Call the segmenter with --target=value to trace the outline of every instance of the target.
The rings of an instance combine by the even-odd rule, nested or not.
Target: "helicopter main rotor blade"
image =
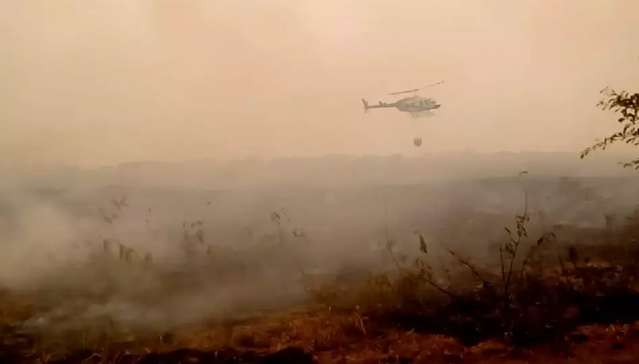
[[[390,93],[387,95],[397,95],[406,93],[410,93],[415,92],[421,89],[410,89],[412,90],[407,90],[396,92]]]
[[[445,81],[442,81],[444,80],[440,81],[423,86],[422,87],[413,89],[396,92],[390,93],[387,95],[397,95],[407,93],[411,93],[416,92],[424,88],[433,86],[438,85],[443,83]]]
[[[436,82],[420,87],[423,88],[424,88],[438,85],[444,83],[444,81],[442,80],[437,82]]]

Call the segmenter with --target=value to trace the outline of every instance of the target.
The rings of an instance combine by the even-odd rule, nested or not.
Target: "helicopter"
[[[388,103],[380,101],[376,104],[369,104],[365,99],[361,99],[366,113],[369,109],[382,108],[395,108],[402,112],[408,112],[414,117],[418,117],[426,113],[427,114],[432,110],[442,107],[434,99],[420,96],[417,95],[417,92],[424,88],[437,85],[443,83],[443,80],[435,83],[418,88],[396,92],[387,94],[393,96],[412,93],[412,96],[405,97],[393,102]]]

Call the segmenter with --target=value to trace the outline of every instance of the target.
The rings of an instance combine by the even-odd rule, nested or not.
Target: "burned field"
[[[110,188],[96,199],[95,225],[82,226],[72,245],[50,251],[29,250],[21,262],[27,275],[5,276],[0,298],[1,362],[26,363],[209,363],[459,362],[480,363],[517,362],[632,362],[639,352],[639,287],[637,283],[639,254],[639,221],[632,202],[613,200],[607,193],[610,183],[617,183],[617,193],[630,193],[632,182],[566,179],[528,182],[524,195],[519,179],[467,182],[444,196],[416,186],[385,190],[391,208],[367,219],[380,219],[366,226],[356,217],[359,209],[334,209],[341,196],[335,191],[327,204],[339,220],[352,216],[343,226],[328,220],[336,228],[328,233],[303,219],[299,206],[274,209],[267,199],[252,199],[251,208],[264,210],[233,229],[217,230],[229,242],[245,240],[248,244],[221,244],[212,220],[232,221],[244,209],[223,209],[223,196],[188,196],[184,199],[198,202],[199,209],[176,224],[165,223],[176,215],[159,216],[159,206],[148,207],[143,197]],[[402,199],[414,201],[418,194],[426,205],[454,201],[439,208],[447,214],[416,214],[419,204],[402,211],[392,206],[407,206]],[[74,196],[56,199],[58,204],[88,212]],[[326,241],[349,238],[366,241],[345,249],[342,243],[328,246]],[[379,193],[346,191],[352,202]],[[310,219],[319,219],[323,213],[311,202]],[[348,235],[349,223],[357,233],[369,229],[372,233]],[[217,215],[206,211],[213,205],[226,213]],[[494,191],[502,191],[504,197],[496,201]],[[301,192],[292,201],[305,201]]]

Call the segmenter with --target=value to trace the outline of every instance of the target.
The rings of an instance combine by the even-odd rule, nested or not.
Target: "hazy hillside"
[[[576,153],[543,153],[539,152],[519,153],[504,152],[492,154],[462,153],[416,156],[355,156],[337,155],[314,158],[264,159],[220,161],[212,160],[199,160],[180,162],[160,162],[148,161],[124,163],[100,168],[84,169],[68,166],[25,166],[1,167],[0,174],[5,177],[0,182],[0,186],[46,186],[50,188],[77,188],[116,185],[131,186],[188,187],[216,189],[261,188],[296,186],[351,186],[397,184],[413,184],[431,181],[476,178],[511,177],[525,169],[533,176],[606,177],[636,176],[632,170],[621,168],[618,162],[628,159],[628,155],[602,154],[581,161]]]

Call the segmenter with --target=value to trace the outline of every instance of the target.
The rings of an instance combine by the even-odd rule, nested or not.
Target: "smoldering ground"
[[[392,268],[386,247],[390,241],[404,257],[418,255],[418,234],[428,239],[433,266],[444,270],[451,259],[445,251],[452,249],[480,265],[495,264],[495,245],[504,239],[503,229],[526,204],[531,217],[530,235],[556,230],[558,225],[604,228],[607,216],[616,216],[621,220],[633,212],[637,186],[635,177],[588,178],[526,175],[516,176],[493,178],[479,176],[411,183],[397,182],[400,176],[388,177],[386,183],[314,184],[293,183],[284,188],[257,182],[251,187],[199,188],[187,185],[156,186],[146,183],[112,185],[110,181],[80,186],[39,177],[21,186],[5,186],[1,201],[0,221],[3,248],[0,283],[5,291],[29,298],[33,312],[21,322],[20,329],[54,338],[74,332],[90,332],[95,336],[163,332],[179,325],[203,321],[222,322],[258,315],[265,310],[285,308],[308,301],[303,278],[314,275],[329,275],[346,279]]]

